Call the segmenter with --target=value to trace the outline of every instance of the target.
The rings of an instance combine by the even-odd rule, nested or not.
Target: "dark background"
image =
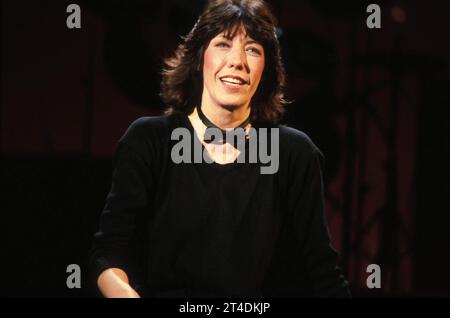
[[[449,162],[450,52],[450,4],[445,1],[373,1],[381,6],[381,29],[369,29],[366,25],[366,1],[270,1],[282,29],[281,43],[289,80],[288,97],[294,101],[289,107],[284,122],[309,134],[326,156],[326,206],[333,243],[340,253],[342,265],[355,296],[450,296],[450,183]],[[66,7],[74,1],[52,0],[36,1],[2,0],[1,36],[0,181],[0,206],[6,251],[1,258],[5,267],[2,292],[5,296],[72,297],[97,295],[87,272],[87,253],[110,185],[112,153],[118,140],[130,123],[138,117],[159,114],[163,106],[158,95],[162,58],[169,55],[194,23],[204,1],[159,0],[121,1],[75,1],[81,8],[81,29],[68,29]],[[382,285],[378,291],[366,288],[366,266],[373,263],[380,264],[382,272]],[[83,282],[81,289],[67,289],[66,284],[66,266],[73,263],[81,265]]]

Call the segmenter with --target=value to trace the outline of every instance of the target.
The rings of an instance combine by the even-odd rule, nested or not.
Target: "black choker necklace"
[[[240,128],[245,129],[245,127],[249,124],[250,120],[250,116],[248,116],[246,120],[245,120],[238,126],[234,128],[226,130],[220,128],[209,120],[204,114],[201,109],[201,106],[198,105],[196,108],[200,119],[207,128],[215,128],[219,130],[221,132],[222,136],[222,140],[210,140],[206,138],[203,139],[207,143],[224,144],[227,140],[227,134],[232,133],[235,129]],[[245,140],[247,140],[249,135],[245,134]],[[206,133],[205,132],[205,137],[206,137]],[[214,138],[214,134],[212,137]]]

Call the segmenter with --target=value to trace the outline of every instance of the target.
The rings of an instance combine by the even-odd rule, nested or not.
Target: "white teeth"
[[[225,78],[221,78],[222,81],[236,84],[240,84],[241,85],[245,83],[239,79],[235,78],[227,77],[223,77]]]

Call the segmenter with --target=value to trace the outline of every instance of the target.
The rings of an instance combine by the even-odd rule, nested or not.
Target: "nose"
[[[231,68],[235,68],[239,70],[244,70],[248,72],[249,70],[248,64],[247,61],[247,56],[246,56],[244,47],[240,45],[233,45],[233,46],[229,53],[228,58],[228,66]]]

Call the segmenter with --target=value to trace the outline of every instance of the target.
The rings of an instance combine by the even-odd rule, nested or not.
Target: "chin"
[[[219,104],[225,107],[227,106],[234,107],[240,107],[247,104],[248,100],[236,99],[222,99]]]
[[[229,103],[224,103],[222,104],[221,105],[221,106],[229,110],[231,110],[239,108],[243,106],[245,104]]]

